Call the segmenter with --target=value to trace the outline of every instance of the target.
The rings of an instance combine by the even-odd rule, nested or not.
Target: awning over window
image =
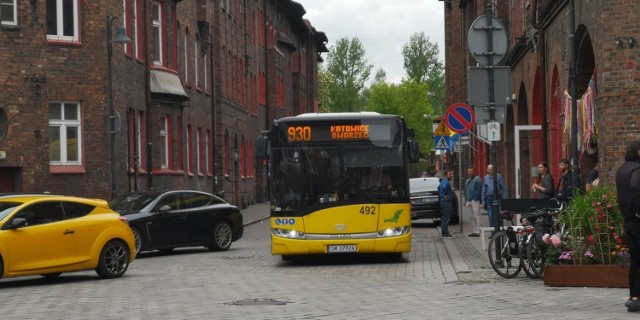
[[[159,70],[152,70],[150,75],[151,79],[150,87],[152,98],[157,98],[165,100],[173,100],[181,102],[189,99],[189,97],[185,91],[177,74],[172,73]]]

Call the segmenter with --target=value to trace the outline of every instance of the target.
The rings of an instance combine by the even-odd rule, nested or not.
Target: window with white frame
[[[3,25],[17,25],[17,0],[0,0],[0,23]]]
[[[185,29],[185,32],[183,44],[183,48],[184,68],[184,80],[187,84],[189,81],[189,74],[188,69],[189,71],[188,56],[188,40],[189,34],[187,29]]]
[[[208,174],[210,174],[211,170],[210,169],[209,150],[209,139],[210,131],[206,129],[204,136],[204,144],[203,148],[204,156],[204,161],[205,169],[204,171]]]
[[[204,78],[203,83],[204,81],[204,87],[205,91],[208,91],[208,78],[207,80],[208,74],[208,64],[207,54],[205,54],[203,58],[203,66]]]
[[[82,152],[81,125],[80,114],[81,116],[80,104],[77,102],[51,102],[49,105],[49,142],[50,164],[55,165],[80,165],[82,160],[81,158]]]
[[[202,173],[201,160],[201,152],[200,154],[201,146],[201,128],[197,128],[196,139],[196,144],[195,142],[196,148],[195,147],[196,152],[195,156],[196,160],[196,164],[195,167],[197,168],[198,172],[198,173]]]
[[[187,168],[187,172],[191,173],[192,171],[192,144],[191,140],[192,138],[191,125],[187,125],[186,138],[186,148]]]
[[[142,120],[143,114],[141,111],[138,116],[135,120],[136,122],[136,133],[135,131],[138,156],[138,168],[142,168],[143,167],[142,160],[143,160],[142,155],[144,154],[142,137],[142,127],[143,123]]]
[[[72,41],[79,41],[78,5],[77,0],[46,0],[46,15],[47,35],[47,39],[51,40]]]
[[[153,48],[153,63],[157,65],[163,65],[163,48],[162,31],[163,27],[162,12],[162,8],[161,3],[154,1],[152,4],[152,26]]]
[[[200,48],[201,46],[199,37],[196,35],[195,39],[194,60],[194,69],[195,83],[196,87],[200,87],[199,74],[199,53],[201,49]]]
[[[132,18],[132,33],[131,31],[133,43],[134,56],[139,58],[140,56],[140,52],[138,42],[138,16],[137,18],[138,10],[138,1],[134,1],[132,7],[133,7]]]
[[[168,168],[169,143],[168,130],[168,117],[161,117],[161,127],[160,131],[161,143],[161,168],[165,169]]]

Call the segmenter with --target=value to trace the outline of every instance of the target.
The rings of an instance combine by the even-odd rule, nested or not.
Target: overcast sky
[[[304,18],[309,20],[316,30],[325,32],[329,40],[328,47],[332,47],[337,39],[357,37],[364,45],[368,62],[373,65],[370,81],[380,67],[387,73],[387,81],[399,83],[402,78],[406,77],[403,65],[402,48],[409,40],[411,35],[418,32],[424,32],[430,42],[437,43],[440,51],[439,60],[444,61],[444,1],[432,0],[294,0],[302,5],[306,11]],[[326,53],[322,56],[326,59]]]

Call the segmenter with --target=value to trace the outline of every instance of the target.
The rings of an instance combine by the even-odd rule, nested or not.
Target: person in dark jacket
[[[538,179],[539,183],[534,183],[532,186],[532,190],[537,193],[539,199],[548,199],[554,197],[554,182],[553,178],[550,173],[548,164],[543,161],[537,167],[539,175]]]
[[[438,187],[438,191],[440,196],[440,201],[442,213],[441,224],[441,234],[443,238],[453,238],[448,229],[449,222],[451,218],[453,207],[453,202],[455,198],[455,195],[449,182],[453,179],[453,170],[445,170],[445,177],[441,179],[440,183]]]
[[[568,201],[573,198],[574,192],[573,194],[572,179],[572,172],[570,169],[570,162],[566,159],[561,159],[558,164],[561,172],[561,176],[559,180],[558,185],[556,189],[557,194],[556,196],[558,200],[564,201]]]
[[[615,177],[618,202],[621,212],[624,218],[624,228],[630,256],[629,281],[629,289],[630,296],[628,300],[625,304],[629,312],[640,311],[640,207],[640,141],[634,141],[627,146],[625,154],[625,161],[618,169]]]

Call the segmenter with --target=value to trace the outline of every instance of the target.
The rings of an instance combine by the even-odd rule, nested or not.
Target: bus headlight
[[[403,235],[407,234],[410,230],[410,226],[404,226],[400,227],[397,227],[384,229],[377,232],[378,237],[390,237]]]
[[[272,234],[278,237],[296,239],[305,239],[306,237],[305,233],[301,231],[294,230],[288,229],[272,228]]]

